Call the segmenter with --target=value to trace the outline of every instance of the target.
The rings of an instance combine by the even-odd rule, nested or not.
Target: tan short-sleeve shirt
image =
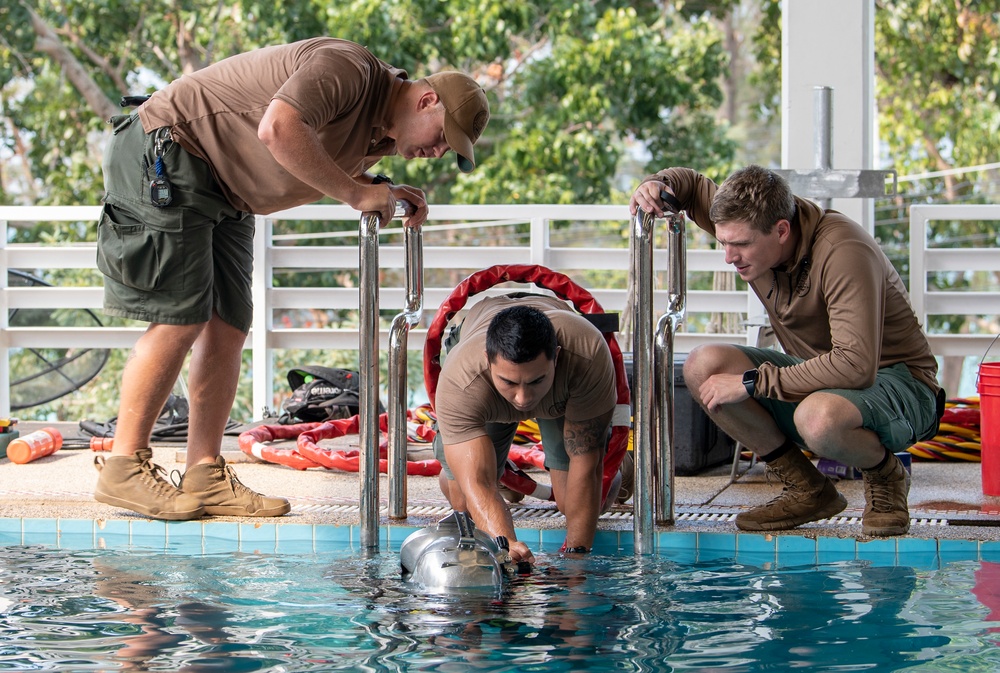
[[[616,401],[615,375],[609,347],[601,332],[562,300],[543,296],[517,297],[498,296],[483,299],[472,308],[462,325],[460,341],[445,357],[436,392],[435,409],[439,431],[445,444],[461,443],[486,434],[486,422],[515,422],[535,418],[565,418],[570,421],[582,421],[597,417],[612,410]],[[515,304],[525,304],[542,310],[553,323],[560,348],[552,388],[531,411],[519,411],[504,399],[492,385],[485,345],[487,330],[492,319],[498,312]]]
[[[258,126],[271,101],[277,98],[293,106],[316,132],[328,153],[348,175],[359,176],[383,156],[396,154],[395,142],[384,134],[390,97],[407,73],[383,62],[356,43],[332,38],[315,38],[294,43],[264,48],[227,58],[206,68],[180,78],[152,96],[138,111],[146,132],[169,126],[173,139],[191,153],[207,162],[228,201],[238,210],[264,214],[316,201],[323,195],[287,172],[258,138]]]

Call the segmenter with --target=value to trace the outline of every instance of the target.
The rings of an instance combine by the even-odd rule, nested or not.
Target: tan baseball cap
[[[489,106],[484,90],[475,80],[463,73],[455,71],[445,71],[424,78],[441,100],[445,109],[444,135],[447,142],[457,155],[457,162],[460,170],[466,173],[471,172],[475,166],[473,146],[478,140],[488,123],[490,116]]]

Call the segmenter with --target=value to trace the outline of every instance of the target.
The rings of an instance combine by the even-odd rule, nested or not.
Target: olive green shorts
[[[98,267],[105,277],[104,309],[107,314],[154,323],[182,325],[208,322],[215,311],[225,322],[247,333],[251,327],[253,313],[251,288],[253,259],[254,215],[235,209],[223,196],[207,164],[170,140],[167,128],[145,133],[137,114],[112,117],[113,134],[105,155],[104,168],[106,194],[98,226]],[[165,208],[152,205],[149,185],[156,176],[156,139],[163,140],[162,171],[169,182],[172,200]]]
[[[570,461],[565,449],[563,433],[564,418],[556,419],[537,419],[544,449],[544,464],[546,469],[568,471]],[[493,444],[496,455],[498,478],[503,474],[511,446],[519,423],[486,423],[485,427],[487,436]],[[442,471],[448,480],[454,480],[454,476],[448,466],[444,456],[443,444],[439,433],[434,436],[433,445],[434,454],[442,467]]]
[[[850,401],[860,412],[863,420],[862,427],[876,433],[883,445],[892,452],[902,451],[917,442],[932,437],[937,433],[939,421],[936,395],[927,385],[913,378],[905,364],[900,363],[889,367],[878,369],[874,386],[866,389],[827,389],[822,392],[838,395]],[[772,416],[783,433],[801,446],[806,446],[794,424],[794,413],[798,404],[771,399],[755,398]],[[751,361],[755,367],[766,361],[782,368],[800,363],[802,359],[771,349],[737,346]]]

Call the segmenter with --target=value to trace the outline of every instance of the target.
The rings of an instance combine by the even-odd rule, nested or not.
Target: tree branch
[[[55,31],[26,3],[22,3],[30,15],[32,27],[36,35],[36,49],[49,56],[59,65],[70,82],[87,102],[93,112],[103,120],[119,113],[119,109],[104,93],[71,52],[63,45]]]
[[[68,38],[87,58],[112,79],[119,92],[124,93],[128,90],[126,84],[119,74],[108,61],[94,51],[80,39],[78,35],[71,31],[64,29],[53,29],[54,34]]]

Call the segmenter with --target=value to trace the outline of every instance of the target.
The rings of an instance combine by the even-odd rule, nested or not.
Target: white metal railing
[[[253,408],[256,416],[272,405],[275,382],[272,352],[276,349],[358,350],[357,328],[286,327],[274,319],[277,312],[298,309],[359,309],[359,289],[340,287],[275,287],[275,274],[290,271],[359,269],[357,224],[360,213],[344,205],[309,205],[259,218],[255,240],[254,295],[255,314],[246,347],[253,350]],[[425,270],[445,269],[469,272],[499,264],[540,264],[559,271],[602,270],[627,274],[630,256],[623,236],[621,248],[553,247],[549,240],[553,222],[622,221],[624,229],[629,216],[626,206],[590,205],[501,205],[451,206],[431,205],[422,259]],[[97,223],[99,206],[55,207],[24,207],[0,206],[0,391],[10,390],[9,350],[20,348],[130,348],[142,333],[144,327],[9,327],[7,316],[10,309],[23,308],[55,309],[64,308],[100,310],[103,302],[103,287],[8,287],[7,268],[34,272],[62,269],[96,269],[96,244],[8,244],[10,223],[69,222]],[[531,227],[526,246],[462,246],[441,244],[437,229],[481,227],[488,237],[490,227],[529,223]],[[333,236],[331,245],[288,246],[286,238],[272,233],[284,220],[314,220],[349,223],[355,232]],[[747,313],[748,294],[740,291],[688,293],[689,313]],[[587,288],[607,311],[624,311],[630,298],[625,282]],[[720,251],[691,249],[687,262],[690,271],[729,270]],[[706,342],[745,342],[745,334],[711,334],[684,332],[677,334],[678,349],[684,351]],[[403,244],[381,244],[379,262],[380,270],[404,270]],[[398,286],[384,285],[379,293],[382,310],[400,310],[406,305],[406,291],[401,280]],[[425,286],[424,305],[430,317],[454,287]],[[422,350],[427,329],[417,327],[410,332],[408,349]],[[666,251],[654,251],[654,262],[657,269],[666,268]],[[380,328],[380,351],[388,350],[389,326]],[[654,306],[666,306],[666,290],[656,290],[653,295]],[[0,415],[9,413],[9,394],[0,398]]]
[[[247,345],[253,351],[253,407],[255,415],[272,406],[275,382],[271,355],[274,349],[358,350],[358,330],[311,327],[285,328],[274,314],[295,309],[358,309],[358,288],[275,287],[275,273],[299,270],[358,270],[357,210],[337,205],[310,205],[259,218],[255,243],[254,293],[255,317]],[[628,272],[629,256],[624,236],[620,248],[552,246],[553,222],[621,221],[626,231],[629,216],[626,205],[431,205],[422,260],[426,271],[448,269],[469,272],[498,264],[540,264],[568,274],[582,270],[606,270],[621,278]],[[101,310],[103,287],[8,287],[6,270],[96,269],[96,244],[9,244],[8,226],[16,222],[97,222],[100,206],[20,207],[0,206],[0,416],[9,414],[9,350],[19,348],[131,348],[144,327],[9,327],[8,310],[20,308]],[[927,220],[1000,220],[1000,205],[913,206],[911,210],[911,297],[918,316],[925,322],[927,315],[965,313],[977,315],[1000,314],[1000,294],[928,291],[926,277],[932,271],[1000,270],[998,249],[930,249],[926,240]],[[481,227],[488,237],[490,228],[516,223],[529,223],[530,235],[524,246],[449,246],[438,230]],[[760,309],[754,297],[745,291],[688,291],[686,314],[741,313],[756,316]],[[330,238],[331,245],[291,245],[273,230],[285,220],[315,220],[350,223],[349,232]],[[382,244],[379,258],[380,270],[399,272],[400,283],[381,287],[381,307],[388,311],[402,310],[407,300],[403,280],[404,257],[402,243]],[[936,355],[982,355],[988,347],[991,335],[930,335],[929,339]],[[609,281],[605,287],[586,286],[607,311],[624,311],[630,298],[626,283]],[[679,331],[674,342],[678,352],[686,352],[701,342],[747,342],[747,333],[719,334]],[[688,272],[730,271],[720,250],[688,249]],[[431,317],[454,287],[425,286],[424,313]],[[409,333],[408,349],[422,351],[426,329],[418,326]],[[668,303],[667,289],[654,289],[652,300],[658,318]],[[658,248],[652,255],[655,269],[666,269],[667,251]],[[388,351],[389,326],[380,328],[380,352]]]
[[[928,287],[928,274],[936,272],[965,273],[975,271],[1000,272],[1000,248],[995,246],[952,248],[931,247],[927,239],[929,221],[989,221],[1000,222],[1000,204],[983,205],[913,205],[910,209],[910,294],[915,313],[925,329],[930,315],[967,315],[988,317],[994,319],[1000,314],[1000,292],[937,291]],[[948,334],[928,333],[928,339],[934,353],[939,356],[984,356],[996,336],[992,334]]]

